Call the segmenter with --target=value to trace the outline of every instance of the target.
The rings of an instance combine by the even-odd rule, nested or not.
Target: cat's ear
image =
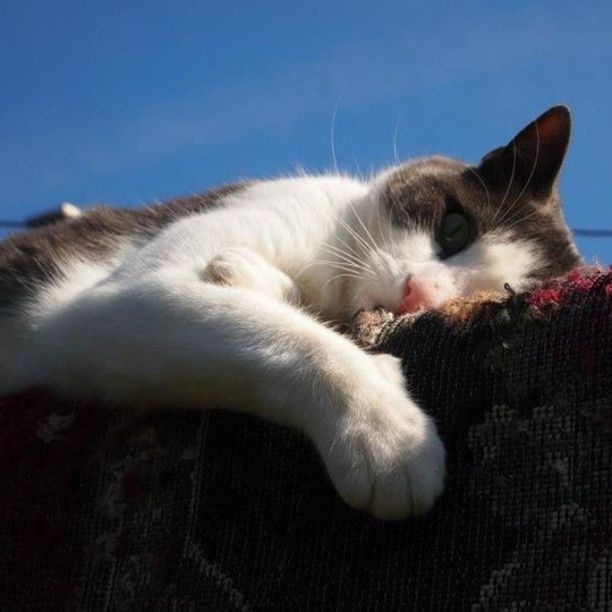
[[[571,128],[571,117],[569,109],[561,105],[552,107],[518,133],[506,146],[493,150],[484,157],[479,168],[480,173],[502,189],[512,181],[519,190],[528,191],[538,196],[546,196],[551,192],[561,168],[569,143]]]

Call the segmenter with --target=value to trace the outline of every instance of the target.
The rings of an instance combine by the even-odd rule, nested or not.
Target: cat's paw
[[[443,489],[445,470],[445,452],[433,422],[410,398],[405,390],[402,375],[395,357],[373,355],[374,367],[381,375],[372,377],[353,398],[347,410],[336,419],[333,436],[318,444],[333,482],[341,497],[351,506],[362,509],[381,519],[399,519],[411,515],[421,514],[430,508]]]
[[[214,284],[251,289],[294,304],[299,304],[301,296],[298,287],[290,277],[250,249],[239,247],[233,247],[226,249],[211,259],[199,275],[202,280]]]

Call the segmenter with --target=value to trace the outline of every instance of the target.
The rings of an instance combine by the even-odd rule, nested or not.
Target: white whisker
[[[355,259],[356,258],[351,259],[345,256],[341,250],[336,250],[332,247],[328,247],[324,245],[322,248],[324,249],[331,255],[339,258],[348,265],[351,265],[355,267],[363,270],[367,272],[372,272],[371,267],[365,263]]]
[[[502,223],[507,216],[508,212],[512,210],[515,204],[517,204],[527,189],[535,173],[539,157],[540,142],[538,126],[536,121],[535,125],[536,133],[536,152],[533,165],[529,176],[523,188],[517,197],[509,208],[499,221],[498,226]]]
[[[349,271],[361,274],[367,274],[371,275],[369,270],[360,267],[352,266],[348,264],[340,263],[329,260],[319,260],[319,263],[325,265],[346,271]]]
[[[330,129],[330,142],[331,152],[334,170],[336,174],[340,174],[338,165],[337,160],[335,142],[335,133],[336,119],[338,112],[340,103],[342,96],[342,92],[341,92],[336,102],[333,112],[331,120]]]
[[[351,235],[356,239],[361,247],[363,253],[368,252],[372,248],[359,233],[348,224],[339,216],[337,219],[340,225]]]
[[[362,256],[364,255],[364,251],[358,251],[350,245],[338,235],[336,238],[340,243],[354,255],[356,256],[357,260],[362,261]]]
[[[366,237],[369,239],[370,245],[371,254],[378,258],[380,262],[384,264],[384,260],[380,254],[381,249],[382,250],[362,220],[357,211],[351,202],[351,209],[356,219],[366,234]]]
[[[351,259],[356,262],[363,264],[364,263],[359,256],[360,254],[351,249],[347,250],[336,246],[329,243],[326,243],[321,247],[333,251]]]
[[[361,279],[359,278],[361,277],[350,274],[345,273],[341,273],[334,276],[333,276],[327,280],[323,286],[324,290],[330,282],[339,278],[344,277],[353,278],[359,280]]]
[[[516,147],[515,139],[512,140],[513,148],[513,162],[509,181],[506,190],[499,206],[496,211],[492,220],[492,223],[494,223],[498,215],[503,209],[504,204],[510,192],[511,187],[513,183],[516,169],[517,152]]]
[[[354,215],[356,219],[365,232],[366,236],[369,240],[371,247],[375,250],[379,250],[379,246],[374,239],[370,232],[365,225],[362,220],[354,206],[351,202],[351,208]]]
[[[360,278],[364,278],[368,276],[372,278],[376,278],[372,270],[362,267],[358,267],[354,264],[350,263],[346,263],[329,260],[315,260],[304,265],[300,270],[296,276],[296,279],[300,277],[304,272],[306,270],[314,266],[327,266],[349,273],[356,275]]]
[[[398,133],[400,122],[400,118],[398,118],[398,119],[395,126],[392,143],[393,149],[394,160],[395,164],[399,164],[400,162],[398,154],[397,143]]]
[[[467,169],[473,173],[479,181],[483,188],[487,199],[487,203],[490,208],[491,204],[491,203],[489,191],[484,181],[475,169],[470,166],[467,166]]]
[[[510,219],[511,223],[507,225],[504,225],[504,229],[508,230],[522,223],[529,218],[540,213],[539,212],[538,210],[535,210],[530,213],[518,218]]]

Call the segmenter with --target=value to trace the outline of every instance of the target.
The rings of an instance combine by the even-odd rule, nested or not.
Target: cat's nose
[[[414,275],[406,280],[403,287],[401,304],[398,310],[399,314],[413,313],[423,309],[431,308],[438,304],[441,287],[435,279],[425,276],[420,276]]]

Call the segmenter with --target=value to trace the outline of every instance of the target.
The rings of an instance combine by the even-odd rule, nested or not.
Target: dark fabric
[[[402,356],[412,391],[435,417],[448,450],[448,482],[443,496],[428,516],[396,523],[381,523],[346,507],[337,497],[313,448],[299,434],[244,416],[215,412],[205,415],[177,412],[137,415],[54,399],[41,390],[0,400],[0,610],[106,609],[111,610],[313,609],[492,610],[612,610],[612,273],[579,274],[532,294],[481,305],[466,322],[435,314],[383,324],[377,348]],[[359,331],[372,339],[377,333]]]

